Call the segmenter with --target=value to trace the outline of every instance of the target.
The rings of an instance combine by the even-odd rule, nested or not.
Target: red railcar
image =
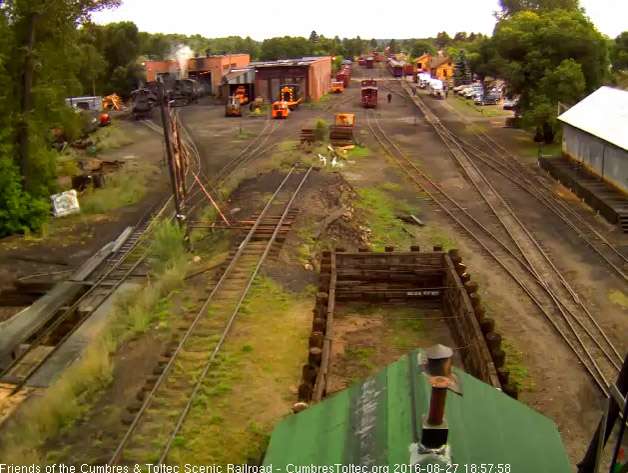
[[[375,62],[381,62],[381,56],[379,52],[374,52],[373,54]]]
[[[374,68],[374,57],[372,56],[368,56],[366,59],[366,67],[369,68]]]
[[[377,105],[377,98],[378,90],[376,81],[372,79],[368,80],[361,80],[361,90],[362,104],[364,108],[375,108]]]
[[[413,64],[404,64],[403,67],[403,76],[414,76],[415,74],[415,65]]]
[[[366,59],[363,57],[359,57],[358,62],[359,65],[361,66],[365,66],[366,64]]]
[[[397,61],[389,57],[387,67],[388,65],[388,69],[393,76],[399,78],[403,76],[403,69],[404,63],[400,62]]]
[[[349,68],[343,68],[341,71],[336,74],[336,79],[337,81],[341,81],[343,82],[343,86],[344,88],[348,88],[350,87],[351,77],[351,69]]]

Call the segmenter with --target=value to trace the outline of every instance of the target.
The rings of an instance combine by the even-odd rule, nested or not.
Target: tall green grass
[[[146,194],[148,178],[155,172],[155,167],[145,164],[134,167],[126,166],[118,172],[107,175],[105,187],[100,189],[89,189],[79,197],[81,210],[84,214],[99,214],[106,213],[125,206],[134,204],[142,200]]]
[[[182,285],[190,263],[185,257],[182,231],[177,225],[167,222],[157,222],[153,236],[154,259],[156,272],[148,284],[123,294],[118,299],[101,335],[89,344],[81,358],[67,369],[43,394],[28,401],[27,405],[22,405],[0,436],[0,460],[19,465],[44,464],[39,448],[49,439],[60,433],[86,414],[100,394],[112,380],[113,364],[110,356],[123,344],[140,333],[146,332],[158,318],[156,307],[161,300]]]

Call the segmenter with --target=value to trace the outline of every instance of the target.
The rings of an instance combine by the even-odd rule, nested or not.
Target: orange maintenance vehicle
[[[339,93],[343,92],[344,86],[344,85],[343,81],[332,81],[332,92],[335,93]]]
[[[288,107],[292,110],[297,109],[302,99],[300,92],[300,85],[296,84],[285,84],[280,86],[280,93],[279,91],[280,101],[288,102]]]
[[[234,96],[238,99],[240,104],[243,105],[248,103],[249,99],[246,90],[247,89],[243,86],[238,86],[234,92]]]
[[[273,103],[272,108],[272,118],[282,118],[284,119],[288,117],[290,113],[289,103],[286,101],[278,101]]]
[[[229,97],[228,102],[225,109],[225,117],[234,116],[238,117],[242,116],[241,108],[241,104],[238,97],[234,95]]]

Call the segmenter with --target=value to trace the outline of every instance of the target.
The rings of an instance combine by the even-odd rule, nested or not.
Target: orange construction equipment
[[[290,113],[289,103],[286,101],[278,101],[273,103],[272,108],[272,118],[287,118]]]
[[[332,84],[332,92],[335,93],[340,93],[343,91],[344,87],[343,81],[333,81]]]
[[[339,113],[335,115],[335,124],[330,126],[330,136],[329,134],[330,142],[335,146],[344,146],[353,144],[354,138],[354,129],[355,115],[353,114]]]
[[[288,103],[290,110],[297,109],[302,99],[300,91],[300,85],[296,84],[285,84],[280,86],[280,93],[279,91],[280,100]]]
[[[249,99],[246,90],[247,89],[243,86],[238,86],[234,92],[234,96],[238,98],[240,104],[243,105],[249,102]]]
[[[239,100],[239,97],[235,96],[230,96],[227,104],[225,108],[225,117],[234,116],[238,117],[242,116],[241,108],[241,104]]]

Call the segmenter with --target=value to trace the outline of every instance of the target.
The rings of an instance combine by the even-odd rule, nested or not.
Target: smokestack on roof
[[[428,415],[423,415],[421,438],[420,444],[423,449],[441,449],[447,444],[448,432],[448,425],[444,415],[446,402],[447,390],[452,385],[451,360],[453,353],[452,349],[443,345],[438,344],[426,350],[427,364],[426,369],[427,373],[430,377],[429,381],[432,388]]]
[[[444,415],[447,391],[450,383],[450,379],[443,376],[436,376],[429,379],[432,387],[429,409],[429,413],[423,416],[421,439],[421,445],[426,448],[431,449],[438,449],[446,445],[448,436],[448,425]]]
[[[446,346],[438,344],[426,350],[427,362],[427,370],[431,376],[443,376],[451,378],[451,357],[453,353],[452,349]]]

